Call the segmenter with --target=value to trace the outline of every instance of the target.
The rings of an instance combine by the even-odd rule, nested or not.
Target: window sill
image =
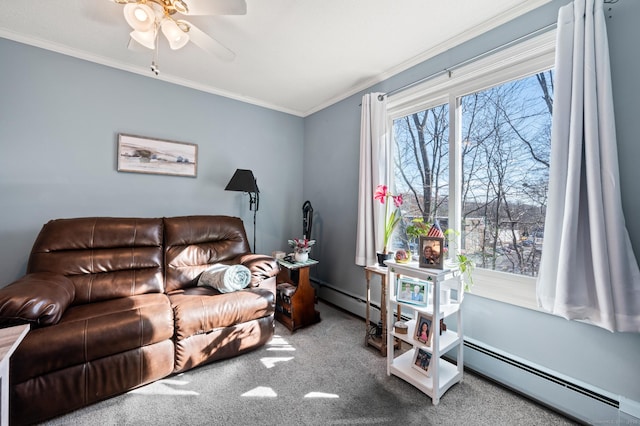
[[[542,311],[537,303],[536,296],[536,279],[502,272],[498,272],[484,269],[476,268],[473,273],[473,280],[474,284],[471,289],[470,293],[474,295],[530,309],[538,311]]]

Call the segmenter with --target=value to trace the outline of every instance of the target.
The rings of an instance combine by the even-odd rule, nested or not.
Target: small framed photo
[[[412,367],[418,370],[427,376],[431,376],[430,375],[429,369],[432,357],[432,354],[420,348],[416,348],[414,351],[414,355],[412,365]]]
[[[410,304],[425,306],[427,305],[428,291],[429,282],[403,277],[402,277],[397,280],[397,290],[396,288],[397,301]]]
[[[435,269],[443,269],[444,238],[440,237],[436,237],[420,236],[420,246],[419,267]]]
[[[420,311],[417,317],[414,338],[427,346],[431,346],[431,339],[433,332],[433,326],[432,328],[433,319],[431,315]]]

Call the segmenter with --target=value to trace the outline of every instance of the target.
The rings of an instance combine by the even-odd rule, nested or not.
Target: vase
[[[307,261],[309,256],[308,252],[300,253],[302,252],[295,252],[294,254],[294,258],[296,262],[305,262]]]
[[[393,253],[389,252],[390,253],[383,253],[377,252],[377,256],[378,264],[379,266],[386,267],[386,264],[383,262],[385,261],[392,258],[393,257]]]

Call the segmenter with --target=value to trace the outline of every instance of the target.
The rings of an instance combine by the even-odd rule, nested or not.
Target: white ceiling
[[[150,70],[152,51],[141,48],[134,51],[127,48],[130,29],[123,17],[123,6],[107,0],[0,0],[0,36],[121,69],[304,117],[349,96],[431,57],[546,3],[551,0],[247,0],[247,14],[239,16],[196,16],[186,18],[237,54],[233,62],[226,62],[206,53],[191,43],[181,50],[170,51],[165,39],[161,41],[158,60],[160,73],[157,77]]]

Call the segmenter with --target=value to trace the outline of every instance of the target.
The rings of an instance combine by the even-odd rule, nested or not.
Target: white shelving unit
[[[462,279],[459,271],[456,267],[444,270],[420,268],[417,262],[402,264],[390,260],[385,262],[388,266],[387,287],[388,294],[387,301],[387,375],[392,374],[408,382],[430,397],[434,405],[438,404],[442,395],[452,386],[462,380],[463,376],[462,326],[461,305],[464,295]],[[422,306],[401,302],[396,299],[397,280],[403,276],[428,282],[430,286],[429,300],[426,306]],[[429,346],[415,339],[416,318],[420,311],[432,315],[433,332]],[[415,317],[407,323],[408,327],[407,334],[394,333],[394,313],[413,309]],[[421,349],[432,355],[428,377],[412,365],[415,351]],[[440,320],[455,315],[457,320],[457,331],[448,330],[440,334]],[[393,343],[394,339],[399,339],[413,347],[396,357]],[[457,350],[457,365],[442,358],[443,355],[453,349]],[[448,304],[441,303],[441,289],[455,294],[455,298],[448,297]]]

